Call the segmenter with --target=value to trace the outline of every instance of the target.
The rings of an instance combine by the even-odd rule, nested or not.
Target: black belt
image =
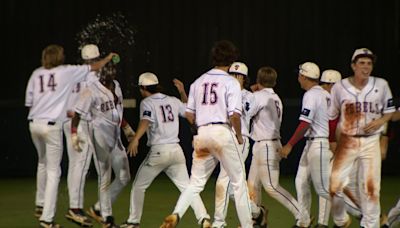
[[[350,137],[355,137],[359,138],[364,137],[368,137],[376,135],[377,134],[372,134],[374,135],[354,135]]]
[[[328,137],[306,137],[305,136],[306,140],[312,140],[310,141],[317,139],[328,139]]]
[[[228,123],[222,122],[209,122],[211,123],[204,124],[199,126],[199,127],[203,126],[214,125],[224,125]]]
[[[255,142],[268,141],[278,141],[279,139],[280,138],[276,138],[272,139],[266,139],[258,140]]]
[[[49,121],[48,120],[47,125],[54,125],[57,123],[53,121]],[[35,122],[31,119],[27,120],[30,122]]]

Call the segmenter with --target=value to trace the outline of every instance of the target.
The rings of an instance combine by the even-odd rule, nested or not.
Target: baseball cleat
[[[90,209],[86,211],[87,215],[95,220],[100,223],[103,223],[104,221],[99,210],[96,210],[94,206],[92,206],[89,208]]]
[[[140,228],[139,224],[137,223],[132,223],[126,222],[122,224],[121,223],[120,228]]]
[[[212,226],[211,227],[211,223],[210,219],[206,218],[203,218],[202,223],[201,221],[201,226],[199,227],[204,228],[211,228]]]
[[[39,222],[40,227],[45,228],[62,228],[62,226],[53,222],[40,221],[40,224]]]
[[[337,226],[336,224],[332,227],[334,228],[346,228],[350,227],[351,223],[351,220],[349,216],[348,219],[345,224],[341,226]]]
[[[102,227],[105,228],[119,228],[119,226],[114,223],[114,217],[112,216],[107,216],[106,219],[106,221],[104,222]]]
[[[74,210],[70,209],[65,216],[67,219],[77,224],[82,227],[92,227],[93,225],[91,220],[87,217],[85,215],[82,209],[78,209]]]
[[[257,218],[253,218],[253,227],[262,228],[267,228],[267,219],[268,211],[264,206],[260,206],[260,213]]]
[[[41,216],[43,211],[43,207],[41,206],[36,206],[34,211],[34,215],[38,220]]]
[[[168,216],[164,219],[164,220],[163,224],[159,227],[162,228],[175,228],[177,225],[179,221],[179,215],[177,214],[172,214]]]

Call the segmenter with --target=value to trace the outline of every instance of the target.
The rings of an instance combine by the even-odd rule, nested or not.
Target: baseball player
[[[67,100],[74,85],[79,82],[85,80],[89,72],[98,70],[111,60],[115,54],[111,53],[105,58],[89,65],[63,65],[64,61],[64,52],[63,47],[56,45],[49,45],[42,51],[42,67],[38,68],[32,73],[27,86],[26,93],[25,106],[30,108],[28,118],[32,140],[37,150],[38,156],[36,202],[35,215],[39,218],[41,227],[60,227],[54,220],[59,182],[61,173],[60,163],[62,158],[63,144],[62,124],[66,119]]]
[[[110,195],[110,189],[112,170],[112,152],[115,147],[120,147],[120,151],[124,149],[119,138],[123,112],[122,103],[122,92],[119,84],[115,79],[116,71],[114,66],[110,62],[100,73],[100,78],[89,85],[82,93],[78,102],[75,107],[75,115],[72,120],[71,131],[71,138],[74,149],[79,152],[82,151],[81,144],[82,140],[78,134],[77,129],[80,122],[80,116],[91,115],[93,127],[91,134],[90,141],[93,145],[94,151],[95,163],[99,178],[99,187],[100,209],[104,222],[102,227],[116,227],[112,213],[112,203]]]
[[[250,142],[250,137],[249,130],[250,120],[252,116],[249,115],[251,109],[254,105],[254,99],[252,93],[244,88],[249,81],[248,74],[248,67],[244,63],[238,62],[234,62],[230,67],[228,73],[234,77],[239,81],[241,87],[242,99],[241,127],[243,139],[243,144],[239,145],[239,149],[242,153],[242,158],[244,162],[247,157],[249,152]],[[225,218],[226,218],[229,201],[229,197],[227,197],[232,195],[232,191],[229,178],[223,166],[221,166],[219,175],[216,182],[215,204],[215,208],[213,226],[217,228],[226,226]],[[263,207],[262,210],[266,210]],[[250,193],[250,198],[252,195]]]
[[[191,84],[186,113],[186,117],[190,123],[198,125],[198,135],[194,136],[193,142],[194,148],[192,168],[189,186],[182,192],[173,212],[173,213],[165,218],[161,228],[176,227],[180,218],[182,217],[193,200],[203,190],[206,183],[219,161],[228,175],[234,190],[236,208],[240,223],[242,228],[248,228],[253,227],[248,191],[246,184],[245,171],[241,151],[238,150],[238,144],[243,144],[243,138],[241,132],[240,116],[242,111],[242,104],[240,88],[238,81],[227,73],[229,67],[237,58],[237,48],[229,41],[224,40],[216,43],[211,51],[212,66],[216,66],[204,74]],[[233,127],[236,131],[231,131]]]
[[[139,76],[140,93],[144,98],[140,105],[140,120],[136,135],[130,143],[128,149],[128,153],[132,156],[136,156],[140,139],[146,132],[148,140],[147,145],[151,147],[149,152],[145,159],[140,166],[132,186],[129,219],[120,227],[135,228],[139,228],[140,221],[142,216],[145,192],[152,182],[163,170],[181,192],[189,185],[189,176],[187,170],[185,157],[178,138],[179,128],[179,116],[184,116],[185,112],[185,104],[176,98],[163,94],[156,75],[147,71]],[[202,201],[198,194],[191,204],[199,224],[203,227],[211,227],[210,218]],[[175,78],[174,83],[181,95],[182,101],[186,102],[187,98],[183,84]]]
[[[302,215],[298,203],[294,197],[279,184],[279,174],[280,170],[279,165],[281,158],[277,150],[281,148],[280,135],[280,130],[283,112],[283,106],[281,100],[272,88],[276,85],[277,73],[272,67],[261,67],[257,73],[257,91],[253,93],[255,101],[255,108],[251,110],[256,114],[254,115],[251,129],[251,138],[255,141],[253,147],[253,156],[249,172],[248,183],[250,196],[254,195],[254,186],[257,186],[257,182],[261,181],[266,192],[272,197],[277,200],[291,212],[297,220],[301,220]]]
[[[311,192],[309,186],[309,181],[311,180],[318,195],[329,200],[329,187],[330,161],[332,157],[332,153],[329,148],[329,143],[328,139],[329,133],[328,105],[330,102],[330,94],[319,85],[320,70],[316,64],[311,62],[305,62],[299,66],[298,81],[302,89],[307,90],[303,97],[302,104],[301,114],[299,118],[300,122],[295,132],[287,144],[281,150],[282,157],[287,158],[293,147],[304,136],[307,140],[300,160],[296,178],[296,183],[297,199],[301,210],[308,215],[305,220],[296,222],[297,227],[308,227],[310,224]]]
[[[368,48],[361,48],[355,50],[351,60],[351,65],[354,75],[342,80],[334,85],[331,92],[332,101],[329,110],[330,119],[333,120],[339,118],[340,137],[333,162],[331,178],[330,179],[330,192],[332,199],[332,211],[334,221],[337,227],[347,227],[350,222],[350,218],[346,213],[342,194],[353,165],[356,160],[359,160],[357,165],[360,170],[359,174],[360,192],[362,214],[361,227],[379,227],[380,207],[379,199],[381,166],[381,157],[379,139],[385,123],[389,121],[392,115],[395,110],[391,91],[386,80],[376,77],[371,76],[375,60],[375,56]]]

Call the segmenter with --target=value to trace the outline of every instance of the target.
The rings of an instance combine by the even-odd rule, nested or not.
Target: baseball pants
[[[392,208],[389,212],[388,216],[387,223],[389,227],[396,227],[400,222],[400,198],[399,200],[396,205],[396,206]]]
[[[215,203],[215,209],[214,216],[213,227],[222,227],[226,226],[225,220],[229,203],[229,198],[233,195],[233,191],[231,186],[229,177],[227,173],[222,165],[220,165],[220,172],[216,182]],[[250,143],[248,137],[244,137],[243,136],[244,140],[243,144],[239,145],[238,147],[242,154],[243,161],[245,161],[247,157],[249,152]]]
[[[360,185],[360,193],[362,216],[360,225],[367,228],[372,228],[379,227],[380,217],[380,204],[379,200],[380,196],[381,164],[381,157],[379,139],[379,134],[366,137],[355,137],[344,135],[342,133],[338,146],[333,163],[332,174],[330,180],[330,191],[332,198],[332,213],[335,224],[339,226],[344,225],[349,217],[346,212],[344,200],[342,196],[343,194],[343,188],[347,185],[349,176],[354,162],[358,160],[359,173],[358,182]]]
[[[61,169],[60,164],[62,159],[63,147],[62,122],[50,122],[46,120],[31,120],[29,124],[32,140],[36,148],[38,155],[37,178],[36,205],[39,206],[43,206],[42,216],[40,218],[41,221],[52,222],[55,216],[57,199],[58,189],[61,173]]]
[[[193,161],[189,186],[183,191],[175,207],[174,212],[182,216],[186,211],[195,196],[197,196],[203,190],[206,183],[219,161],[226,171],[233,187],[237,214],[242,228],[249,228],[253,227],[251,213],[248,190],[246,185],[245,170],[241,153],[239,150],[236,137],[228,125],[222,124],[211,124],[209,125],[199,127],[198,131],[198,135],[194,137],[194,146]]]
[[[78,152],[73,149],[71,138],[71,119],[64,123],[64,133],[66,140],[67,146],[68,160],[69,158],[68,168],[67,181],[69,197],[69,208],[83,208],[84,204],[84,189],[87,175],[90,165],[91,159],[93,154],[93,150],[92,143],[88,140],[90,140],[89,133],[92,129],[92,126],[90,122],[81,119],[78,128],[78,134],[80,139],[84,142],[80,144],[82,147],[82,151]]]
[[[189,176],[187,170],[185,157],[181,147],[177,142],[172,144],[153,145],[144,161],[141,164],[138,170],[134,181],[132,185],[130,200],[130,214],[128,220],[129,223],[140,223],[143,211],[143,208],[146,189],[150,186],[153,181],[161,172],[165,172],[166,174],[181,192],[185,190],[189,183]],[[204,218],[210,218],[202,201],[200,195],[197,194],[191,203],[193,209],[199,225]]]

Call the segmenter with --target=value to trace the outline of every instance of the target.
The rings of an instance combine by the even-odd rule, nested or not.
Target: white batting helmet
[[[146,73],[142,73],[139,77],[139,81],[138,84],[140,86],[147,86],[160,84],[159,83],[157,76],[153,73],[149,72],[144,72]]]
[[[230,67],[228,72],[232,74],[240,74],[246,76],[248,75],[248,68],[244,63],[240,62],[234,62]]]
[[[306,62],[300,65],[299,66],[299,72],[300,74],[305,76],[309,78],[315,79],[319,79],[320,75],[320,71],[318,65],[312,62]]]
[[[320,82],[329,83],[335,83],[341,80],[342,77],[341,76],[340,72],[339,72],[335,70],[334,70],[331,69],[323,71],[323,72],[321,76]]]
[[[81,56],[83,60],[88,60],[96,58],[100,56],[99,50],[97,46],[98,45],[92,44],[88,44],[84,46],[81,51]]]
[[[354,62],[357,58],[364,57],[368,57],[372,59],[372,61],[374,61],[375,63],[376,57],[372,52],[372,51],[367,48],[358,48],[360,49],[356,49],[353,54],[351,61]]]

